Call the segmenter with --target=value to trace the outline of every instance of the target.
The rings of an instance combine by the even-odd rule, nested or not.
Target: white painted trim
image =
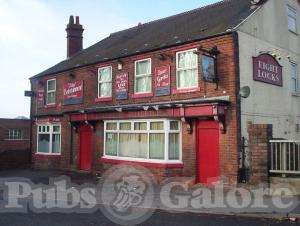
[[[195,68],[179,69],[178,68],[178,58],[179,60],[178,55],[181,53],[188,52],[192,52],[197,51],[197,48],[194,48],[186,50],[176,52],[176,90],[180,90],[197,88],[199,87],[199,57],[195,54],[197,57],[197,63]],[[178,81],[178,72],[182,70],[194,70],[192,69],[197,69],[197,86],[187,87],[178,87],[179,82]]]
[[[268,142],[273,143],[300,143],[300,140],[271,140]]]
[[[112,66],[104,66],[106,67],[102,67],[98,68],[97,75],[97,82],[98,98],[107,98],[112,97],[112,82],[113,78],[111,77],[113,77],[112,72]],[[111,80],[106,82],[101,82],[100,83],[99,76],[99,71],[103,69],[107,69],[105,68],[110,68],[111,78]],[[111,83],[111,95],[109,96],[100,96],[100,92],[99,85],[101,83],[101,84],[106,83]]]
[[[61,145],[62,137],[61,128],[62,128],[60,123],[51,123],[53,124],[47,123],[44,124],[42,123],[38,124],[37,125],[36,143],[37,142],[36,154],[51,155],[61,155]],[[38,149],[38,138],[39,134],[49,134],[50,139],[49,142],[49,149],[47,153],[43,152],[39,152]],[[54,134],[60,134],[60,140],[59,149],[59,153],[53,153],[49,151],[52,150],[52,135]],[[49,126],[49,132],[39,132],[39,126]],[[60,131],[58,132],[53,132],[53,126],[59,126]]]
[[[150,58],[144,58],[146,59],[141,59],[134,62],[134,94],[145,94],[152,93],[152,59]],[[150,90],[149,92],[137,92],[136,89],[136,78],[140,78],[142,77],[151,77]],[[150,63],[150,74],[145,74],[137,75],[137,69],[136,65],[138,62],[142,62],[144,61],[149,61]]]
[[[55,105],[56,101],[56,78],[52,79],[47,80],[47,85],[46,96],[47,94],[46,99],[46,104],[49,105]],[[48,94],[51,93],[55,93],[55,99],[54,103],[49,103],[48,100]],[[48,83],[51,81],[55,81],[55,89],[50,91],[48,89]]]
[[[172,119],[162,118],[164,119],[149,119],[115,120],[110,120],[104,121],[104,130],[103,153],[103,157],[107,159],[117,160],[134,161],[138,162],[157,163],[163,163],[167,164],[171,163],[178,164],[182,164],[182,128],[181,121]],[[124,157],[116,156],[106,155],[106,139],[107,133],[117,133],[118,138],[117,147],[119,151],[119,138],[120,134],[125,133],[147,133],[148,137],[147,154],[147,159],[143,158]],[[165,134],[165,142],[164,159],[160,160],[156,159],[149,159],[149,141],[150,143],[149,136],[152,133],[158,133]],[[179,133],[179,160],[168,160],[169,134],[172,133]],[[164,130],[150,130],[150,122],[158,122],[164,122]],[[134,130],[134,122],[147,122],[147,130]],[[123,122],[131,122],[131,130],[120,130],[119,125]],[[106,130],[107,123],[111,123],[113,122],[117,123],[117,130]],[[169,125],[171,121],[178,121],[178,130],[170,130]],[[117,156],[119,153],[117,150]]]

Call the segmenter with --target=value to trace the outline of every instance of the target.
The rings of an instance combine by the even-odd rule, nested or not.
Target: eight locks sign
[[[278,86],[282,86],[283,85],[282,74],[282,67],[277,61],[274,57],[269,54],[264,53],[256,57],[253,57],[253,79],[256,81],[267,83]]]

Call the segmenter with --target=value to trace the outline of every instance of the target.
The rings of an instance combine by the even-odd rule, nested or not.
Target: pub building
[[[267,44],[263,44],[265,37],[257,37],[246,30],[254,23],[258,32],[262,25],[254,22],[261,19],[260,14],[273,17],[275,12],[270,13],[273,3],[280,9],[287,24],[286,4],[281,1],[258,1],[254,3],[249,0],[228,0],[144,24],[111,34],[106,38],[86,49],[82,49],[83,29],[78,17],[71,16],[67,25],[67,59],[31,78],[32,159],[34,168],[83,170],[93,173],[102,173],[111,166],[122,163],[146,166],[154,175],[158,182],[168,177],[181,177],[190,178],[200,183],[212,183],[222,175],[228,178],[230,184],[237,184],[240,165],[240,152],[242,148],[242,138],[247,137],[247,123],[273,123],[273,118],[261,118],[254,113],[270,101],[268,95],[277,95],[276,91],[290,93],[290,76],[283,66],[286,62],[278,61]],[[274,125],[276,136],[293,136],[283,132]],[[290,4],[299,12],[299,3],[295,0],[290,0]],[[285,26],[281,26],[287,31],[277,29],[268,32],[284,32],[291,36]],[[299,52],[291,56],[295,63],[299,62]],[[245,90],[252,90],[243,96]],[[256,40],[256,50],[252,40]],[[267,91],[258,97],[262,90]],[[267,89],[275,90],[268,93]],[[292,117],[298,114],[299,110]]]

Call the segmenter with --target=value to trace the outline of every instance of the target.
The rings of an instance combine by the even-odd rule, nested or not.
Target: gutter
[[[70,114],[75,113],[79,114],[82,113],[103,112],[110,112],[118,110],[123,111],[129,111],[140,110],[144,108],[144,107],[153,108],[157,108],[161,109],[174,107],[180,107],[184,105],[207,104],[218,104],[229,105],[230,103],[230,97],[228,96],[221,96],[219,97],[201,98],[186,100],[171,101],[165,102],[143,103],[134,104],[109,106],[97,107],[87,108],[81,111],[67,111],[62,113],[66,114]]]

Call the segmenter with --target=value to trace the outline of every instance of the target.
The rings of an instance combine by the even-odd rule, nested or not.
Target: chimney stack
[[[79,16],[76,16],[75,21],[77,23],[74,23],[74,17],[71,15],[69,19],[69,24],[67,24],[66,33],[67,31],[67,56],[68,58],[72,56],[78,52],[82,50],[83,44],[83,37],[82,35],[84,30],[82,26],[79,21]]]

